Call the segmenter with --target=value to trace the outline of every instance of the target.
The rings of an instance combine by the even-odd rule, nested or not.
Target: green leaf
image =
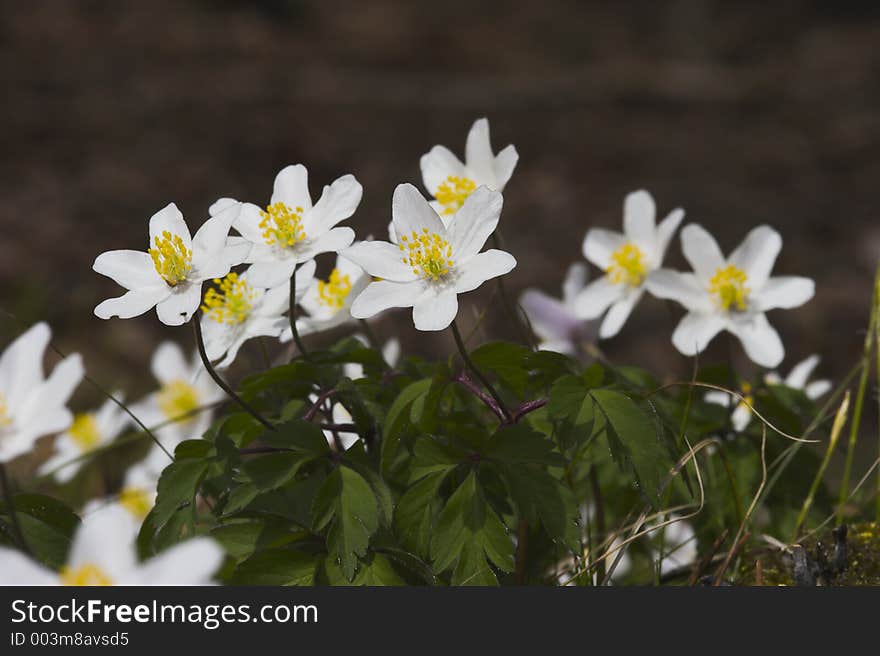
[[[192,504],[202,479],[211,464],[209,460],[198,460],[182,460],[174,462],[164,469],[158,482],[156,503],[150,512],[151,524],[156,531],[160,530],[176,510],[182,506]]]
[[[486,457],[506,463],[538,463],[553,466],[564,466],[566,461],[559,453],[555,452],[553,443],[541,434],[521,424],[500,427],[492,436],[484,453]]]
[[[414,457],[411,470],[410,480],[417,480],[428,474],[435,472],[447,472],[463,461],[467,454],[458,449],[444,444],[433,438],[426,437],[416,441],[414,448]]]
[[[434,513],[439,504],[438,491],[449,470],[432,472],[414,484],[401,497],[394,512],[394,525],[402,544],[415,553],[428,557]]]
[[[316,425],[301,419],[295,419],[277,425],[274,431],[265,431],[260,440],[270,446],[289,449],[298,453],[310,455],[314,459],[330,454],[330,449],[322,430]]]
[[[253,552],[275,546],[279,546],[297,537],[289,532],[289,528],[285,523],[273,518],[267,518],[229,523],[214,527],[211,531],[211,535],[221,544],[228,554],[237,560],[250,556]]]
[[[14,496],[14,502],[20,527],[28,546],[38,561],[53,569],[57,569],[64,565],[73,536],[80,523],[78,516],[60,500],[41,494],[20,493]],[[12,524],[5,501],[0,499],[0,515],[4,519],[0,524],[8,525],[8,535],[14,536]]]
[[[428,393],[433,383],[433,379],[427,378],[410,384],[401,391],[392,404],[386,416],[381,445],[380,470],[383,476],[388,475],[404,429],[409,419],[409,411],[412,403],[418,398]]]
[[[358,586],[401,586],[406,584],[396,572],[387,558],[383,555],[374,553],[365,561],[353,583]]]
[[[523,346],[506,342],[490,342],[479,347],[469,355],[478,369],[493,371],[501,381],[516,394],[520,396],[524,394],[529,379],[529,370],[526,361],[533,354],[529,349]]]
[[[476,474],[472,472],[448,500],[437,521],[431,544],[431,550],[435,571],[445,571],[454,567],[453,584],[464,584],[476,581],[482,584],[488,584],[496,578],[486,562],[491,562],[504,571],[512,571],[514,567],[513,545],[506,528],[492,508],[488,505],[477,481]]]
[[[379,526],[379,510],[376,498],[368,483],[360,474],[345,466],[339,466],[328,476],[315,497],[312,516],[315,531],[327,530],[327,541],[328,551],[339,563],[348,581],[353,580],[358,564],[358,557],[365,556],[370,537]]]
[[[543,469],[533,466],[518,464],[511,464],[501,468],[502,475],[507,483],[510,493],[519,509],[521,516],[533,524],[539,519],[551,540],[562,543],[572,550],[579,549],[578,510],[570,490]]]
[[[237,566],[231,578],[230,583],[236,585],[295,586],[309,586],[314,584],[316,565],[316,557],[307,553],[286,549],[269,549],[258,552]]]
[[[295,477],[300,468],[312,459],[310,455],[299,452],[281,452],[255,456],[249,456],[247,461],[242,465],[241,470],[253,484],[258,491],[265,491],[280,487]]]
[[[597,389],[590,393],[608,422],[609,441],[616,439],[624,451],[627,459],[631,464],[643,492],[654,506],[659,502],[659,490],[662,479],[669,470],[671,464],[666,450],[658,437],[658,427],[648,414],[643,411],[632,399],[618,391],[606,389]]]
[[[357,462],[346,461],[346,465],[350,467],[360,474],[367,481],[376,497],[378,503],[380,523],[384,526],[389,527],[392,523],[394,512],[394,495],[389,487],[379,474],[374,471],[371,467],[363,463]]]

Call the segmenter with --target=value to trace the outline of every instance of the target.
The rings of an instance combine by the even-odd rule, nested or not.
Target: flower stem
[[[228,396],[266,428],[275,432],[275,427],[258,413],[236,393],[216,371],[208,358],[206,351],[199,318],[199,313],[194,314],[191,322],[193,326],[197,347],[203,364],[211,377],[214,381]]]
[[[465,364],[480,381],[490,394],[496,403],[504,418],[504,423],[511,423],[511,416],[497,392],[488,380],[470,359],[455,320],[452,320],[451,327],[453,335],[460,353]]]
[[[14,503],[11,486],[8,479],[6,470],[5,463],[0,462],[0,487],[2,487],[2,492],[17,541],[24,552],[32,556],[33,554],[25,538],[19,522],[18,515]]]
[[[302,357],[306,360],[311,359],[303,343],[296,324],[296,274],[299,269],[300,264],[297,264],[291,277],[290,281],[289,314],[290,324],[293,340]]]

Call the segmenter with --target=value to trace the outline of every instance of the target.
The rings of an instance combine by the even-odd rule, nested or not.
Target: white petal
[[[706,291],[700,287],[695,275],[690,273],[682,273],[666,269],[659,269],[650,273],[646,281],[645,286],[649,292],[657,298],[673,300],[679,303],[689,310],[707,312],[712,310],[711,300]]]
[[[589,277],[588,269],[586,265],[580,262],[577,262],[570,265],[567,271],[562,287],[562,300],[564,304],[569,305],[580,291],[584,288]]]
[[[468,133],[465,150],[465,165],[475,176],[478,185],[486,185],[494,189],[496,181],[494,175],[494,156],[491,148],[488,119],[482,118],[475,121]]]
[[[498,224],[503,204],[503,196],[498,192],[492,191],[485,187],[480,187],[468,196],[461,208],[456,212],[448,232],[453,255],[456,264],[465,262],[480,251],[489,237],[495,230]]]
[[[401,240],[404,236],[411,238],[412,233],[422,234],[424,229],[442,236],[446,234],[445,227],[437,214],[413,185],[406,183],[398,185],[395,189],[392,200],[392,215],[396,233]]]
[[[582,247],[584,257],[591,262],[604,271],[607,269],[611,262],[611,257],[613,253],[623,246],[626,242],[625,236],[620,233],[608,230],[598,228],[594,228],[589,230],[585,237]]]
[[[193,256],[194,260],[201,257],[214,257],[225,247],[227,238],[233,222],[237,219],[240,213],[240,205],[227,205],[224,211],[214,215],[203,223],[193,237]]]
[[[658,226],[656,230],[656,240],[654,252],[654,259],[653,266],[658,267],[662,265],[664,257],[673,236],[684,217],[684,211],[679,208],[672,211]]]
[[[796,365],[785,379],[785,384],[790,387],[796,389],[804,389],[813,371],[819,363],[820,359],[818,355],[813,354]]]
[[[784,348],[781,340],[776,330],[772,327],[764,314],[758,314],[751,317],[732,322],[729,328],[740,340],[749,358],[759,366],[770,368],[778,366],[784,358]]]
[[[754,299],[756,310],[761,312],[777,308],[790,309],[798,307],[809,301],[815,293],[815,282],[808,278],[796,276],[782,276],[768,279]]]
[[[350,227],[337,227],[330,230],[314,240],[307,242],[305,246],[297,253],[297,261],[302,262],[311,259],[320,254],[330,252],[337,253],[349,247],[355,239],[355,233]]]
[[[748,406],[740,402],[731,415],[731,422],[733,427],[737,432],[741,432],[746,429],[751,420],[752,412]]]
[[[167,586],[176,585],[209,585],[214,574],[224,559],[223,550],[210,538],[194,538],[176,545],[149,560],[141,566],[138,575],[141,585]]]
[[[109,506],[94,514],[89,516],[78,529],[74,537],[67,565],[74,569],[89,564],[96,565],[116,582],[122,584],[131,582],[131,577],[137,564],[131,529],[132,522],[130,514],[119,506]]]
[[[682,248],[685,257],[691,265],[699,280],[701,285],[706,285],[719,268],[725,266],[725,260],[715,239],[701,226],[697,224],[690,224],[681,231]]]
[[[153,287],[164,285],[164,281],[158,273],[149,254],[145,252],[130,250],[117,250],[103,253],[98,256],[93,265],[93,270],[102,275],[107,276],[126,289],[137,289]]]
[[[259,225],[262,220],[261,209],[257,206],[251,203],[244,203],[242,206],[233,226],[244,238],[254,243],[264,244],[263,230]]]
[[[618,334],[635,306],[641,298],[642,292],[641,288],[636,290],[631,290],[622,298],[612,304],[601,325],[599,336],[603,339],[608,339]]]
[[[0,391],[4,396],[8,408],[15,408],[31,390],[43,380],[43,361],[45,350],[51,338],[51,332],[47,323],[41,322],[31,327],[16,338],[5,350],[0,358]]]
[[[84,368],[82,358],[79,354],[75,353],[68,356],[57,364],[47,380],[31,390],[21,409],[21,417],[35,418],[42,413],[48,413],[57,408],[61,408],[67,403],[84,376]]]
[[[304,218],[304,229],[307,235],[312,238],[322,235],[340,222],[352,216],[361,201],[363,190],[361,185],[354,176],[349,174],[336,179],[330,186],[325,186],[322,195],[312,210]]]
[[[511,177],[518,162],[518,153],[513,145],[508,145],[498,153],[495,159],[494,167],[495,179],[495,190],[501,192],[504,188]]]
[[[396,282],[404,282],[416,280],[417,276],[409,265],[404,263],[405,253],[399,247],[387,242],[377,241],[362,241],[341,252],[341,256],[355,263],[372,276]]]
[[[122,319],[126,319],[138,316],[146,312],[171,295],[172,289],[162,282],[162,286],[153,287],[144,289],[130,290],[121,296],[105,300],[94,308],[94,314],[101,319],[109,319],[116,316]]]
[[[206,315],[202,315],[200,319],[205,349],[208,359],[213,362],[218,360],[226,354],[236,337],[238,326],[232,326],[218,322]]]
[[[594,319],[601,315],[611,304],[624,296],[627,286],[612,283],[606,275],[588,284],[576,297],[573,303],[573,310],[580,319]]]
[[[174,289],[172,294],[156,305],[158,317],[162,323],[171,326],[177,326],[186,323],[198,309],[201,298],[201,284],[189,284],[180,290]]]
[[[382,349],[382,355],[385,362],[391,367],[396,366],[401,354],[401,348],[400,341],[396,338],[390,338],[385,344]]]
[[[782,246],[782,239],[778,232],[768,226],[759,226],[750,231],[742,243],[729,257],[729,262],[744,271],[748,278],[748,284],[755,290],[760,290],[767,280]]]
[[[438,293],[424,295],[413,305],[413,317],[415,328],[422,331],[438,331],[447,328],[455,318],[458,310],[457,294],[451,290],[445,289]]]
[[[250,241],[242,237],[229,236],[222,251],[221,258],[223,265],[229,268],[237,266],[243,263],[248,262],[254,246]]]
[[[163,386],[176,380],[188,380],[190,373],[190,369],[182,350],[177,343],[170,341],[164,341],[158,346],[151,359],[151,371],[155,379]]]
[[[654,243],[655,237],[655,221],[656,209],[654,201],[650,194],[644,190],[638,190],[627,195],[624,202],[624,216],[623,220],[624,232],[629,241],[637,243],[644,248]]]
[[[438,145],[433,147],[429,152],[421,157],[420,164],[425,188],[432,196],[436,195],[438,187],[450,176],[464,176],[464,165],[453,153],[446,148]]]
[[[687,356],[693,356],[704,351],[713,338],[725,327],[725,320],[717,314],[690,312],[680,321],[674,332],[672,339],[674,345],[681,353]]]
[[[281,170],[275,178],[271,203],[281,202],[293,209],[300,206],[305,212],[313,208],[308,187],[308,177],[306,168],[300,164],[288,166]]]
[[[809,399],[815,400],[829,392],[832,388],[832,383],[827,380],[817,380],[807,385],[804,392]]]
[[[704,396],[704,400],[709,403],[720,405],[726,407],[730,406],[732,398],[730,394],[717,390],[707,392]]]
[[[277,287],[289,281],[297,264],[291,260],[280,261],[276,260],[268,261],[257,262],[251,265],[247,270],[249,283],[253,286],[267,289]]]
[[[171,203],[151,217],[149,225],[150,247],[155,246],[155,237],[162,237],[162,233],[166,231],[181,238],[186,248],[190,249],[192,245],[191,235],[182,214],[174,203]]]
[[[59,585],[59,580],[57,574],[32,560],[19,551],[4,547],[0,547],[0,586],[46,586]]]
[[[454,289],[456,293],[465,293],[477,288],[485,281],[506,274],[516,266],[516,259],[507,252],[495,249],[490,249],[471,258],[460,267],[456,266],[457,276],[454,280]]]
[[[377,281],[369,284],[364,291],[359,294],[352,304],[351,309],[352,316],[356,318],[369,318],[389,308],[402,307],[411,307],[424,294],[425,288],[424,284],[420,281],[401,283],[386,281]]]
[[[547,340],[569,340],[581,324],[580,320],[572,314],[568,310],[562,303],[538,290],[528,289],[521,295],[519,304],[526,313],[534,331],[541,338]]]
[[[230,207],[237,206],[239,212],[243,203],[233,198],[223,197],[215,201],[209,208],[209,216],[215,216],[228,211]]]

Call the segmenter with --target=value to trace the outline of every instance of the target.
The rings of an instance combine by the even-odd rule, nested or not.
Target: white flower
[[[527,315],[533,331],[541,341],[538,345],[538,349],[573,355],[579,351],[581,342],[593,340],[595,332],[591,325],[579,318],[575,313],[574,302],[578,294],[585,286],[588,276],[587,266],[582,263],[575,263],[570,266],[562,286],[562,299],[556,299],[539,290],[530,288],[524,291],[520,298],[520,305]]]
[[[371,277],[362,270],[358,265],[342,256],[337,256],[335,267],[327,280],[315,280],[305,293],[300,304],[309,315],[303,319],[304,333],[311,333],[328,330],[353,320],[350,310],[353,301],[366,287],[371,281]]]
[[[661,530],[663,539],[662,560],[660,564],[661,575],[678,568],[690,565],[696,560],[698,554],[696,536],[692,527],[688,522],[680,520],[661,528],[656,529],[648,534],[652,537],[659,537]],[[660,557],[661,549],[654,548],[655,558]],[[676,515],[672,515],[670,519],[676,519]]]
[[[72,354],[57,364],[48,378],[44,378],[43,360],[45,351],[51,337],[51,331],[46,323],[38,323],[22,334],[9,345],[0,357],[0,465],[31,450],[37,438],[68,429],[74,417],[65,405],[85,374],[81,358],[78,354]]]
[[[204,281],[226,275],[232,266],[241,262],[244,250],[227,245],[228,231],[239,210],[238,204],[228,204],[224,211],[208,219],[193,237],[175,203],[171,203],[151,217],[149,226],[150,246],[149,251],[117,250],[103,253],[96,258],[93,268],[96,272],[109,277],[128,290],[123,296],[106,300],[98,305],[94,311],[99,318],[106,319],[116,316],[124,319],[139,316],[155,306],[160,320],[167,325],[174,326],[184,324],[198,308],[201,297],[201,288]]]
[[[54,443],[55,454],[41,465],[38,472],[41,476],[54,472],[53,477],[60,483],[65,483],[72,479],[81,468],[85,461],[79,457],[91,452],[115,439],[130,422],[130,418],[124,410],[112,400],[108,399],[96,412],[81,413],[76,415],[70,428],[56,439]],[[122,395],[117,392],[113,397],[122,400]]]
[[[751,384],[747,382],[741,382],[739,392],[741,397],[734,397],[729,393],[719,390],[714,390],[706,393],[704,396],[705,401],[726,407],[730,407],[732,402],[736,402],[736,406],[734,410],[731,414],[731,424],[735,431],[740,432],[746,429],[751,420],[754,401]]]
[[[304,263],[325,252],[336,252],[349,246],[355,237],[350,227],[334,227],[340,222],[352,216],[359,204],[362,196],[362,188],[353,175],[344,175],[325,188],[318,202],[313,207],[307,183],[307,170],[302,164],[284,167],[276,177],[269,205],[263,210],[251,203],[243,203],[234,226],[245,239],[254,245],[245,261],[253,264],[249,272],[251,284],[268,289],[276,287],[289,280],[297,264]],[[224,208],[229,199],[221,199],[213,208]]]
[[[594,228],[588,232],[583,243],[584,257],[606,273],[581,291],[572,303],[575,313],[582,319],[596,319],[608,310],[600,327],[599,336],[604,339],[616,336],[645,291],[646,280],[653,271],[661,266],[670,241],[684,216],[683,209],[674,209],[659,225],[655,225],[656,207],[648,191],[640,190],[627,195],[624,202],[623,234],[609,230]]]
[[[796,308],[811,299],[814,293],[814,284],[811,279],[795,276],[769,277],[782,244],[780,233],[767,226],[760,226],[750,231],[741,245],[726,260],[713,237],[701,226],[693,224],[683,229],[681,237],[684,255],[693,268],[694,273],[681,273],[664,269],[652,273],[647,284],[652,294],[681,303],[688,311],[673,334],[673,343],[683,355],[692,356],[703,351],[719,331],[726,330],[738,337],[750,359],[762,367],[776,367],[784,358],[784,347],[778,334],[768,321],[765,312],[777,308]]]
[[[487,280],[505,274],[515,267],[516,261],[511,254],[495,249],[479,252],[497,226],[503,202],[501,194],[482,187],[469,196],[448,229],[414,186],[402,183],[395,190],[392,203],[392,214],[396,232],[400,239],[399,245],[381,241],[364,241],[346,250],[341,254],[359,265],[370,275],[382,279],[370,283],[351,305],[351,315],[356,318],[367,318],[391,307],[413,307],[414,324],[418,330],[433,331],[445,329],[455,318],[458,308],[457,295],[474,290]]]
[[[76,531],[66,564],[60,572],[52,571],[33,561],[19,551],[0,547],[0,585],[22,585],[45,586],[57,585],[78,586],[140,585],[145,586],[190,585],[209,585],[224,556],[222,550],[211,538],[198,538],[187,540],[142,563],[138,562],[131,526],[131,520],[127,513],[117,506],[111,506],[88,517]]]
[[[765,375],[765,383],[776,385],[784,385],[790,388],[803,391],[809,399],[815,400],[827,393],[832,387],[831,381],[823,379],[809,382],[809,378],[820,361],[819,356],[815,354],[806,358],[795,366],[784,380],[775,371]]]
[[[475,121],[468,134],[465,150],[465,163],[461,162],[449,149],[440,145],[434,146],[431,151],[421,157],[420,164],[425,188],[436,200],[431,204],[446,223],[462,206],[466,198],[482,185],[500,193],[511,177],[518,160],[518,155],[514,145],[508,145],[495,156],[491,148],[488,119],[482,118]]]
[[[182,440],[200,438],[210,425],[212,413],[210,409],[198,410],[224,399],[225,394],[206,373],[197,351],[188,364],[181,348],[175,342],[165,341],[155,350],[151,363],[151,372],[162,387],[131,407],[133,413],[149,428],[167,423],[153,433],[170,453]],[[156,474],[169,464],[168,457],[155,445],[145,462]]]
[[[136,538],[143,521],[154,505],[157,494],[158,473],[152,470],[144,461],[131,467],[126,473],[123,486],[118,495],[108,499],[95,499],[88,502],[82,510],[82,518],[87,519],[97,512],[105,512],[114,508],[120,508],[126,512],[131,521],[131,533],[132,539]]]
[[[276,287],[268,290],[250,284],[250,269],[239,275],[233,272],[221,280],[215,280],[217,287],[209,289],[203,301],[201,323],[207,356],[212,362],[224,358],[217,364],[217,368],[225,368],[233,363],[242,345],[249,339],[262,336],[279,337],[289,328],[289,320],[286,315],[290,300],[290,279]],[[295,301],[299,301],[311,285],[316,265],[312,259],[296,271]]]
[[[381,353],[384,361],[390,367],[394,367],[399,360],[401,352],[400,341],[396,338],[391,338],[382,346]],[[347,363],[343,365],[343,372],[345,376],[352,380],[356,380],[364,377],[364,371],[363,366],[359,363]],[[356,334],[353,337],[368,347],[368,340],[362,335]]]

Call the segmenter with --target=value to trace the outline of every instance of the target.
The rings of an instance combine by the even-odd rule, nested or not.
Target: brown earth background
[[[392,190],[400,181],[420,182],[419,156],[439,142],[462,154],[467,129],[476,117],[489,116],[495,150],[514,142],[521,160],[505,194],[504,237],[520,264],[506,281],[513,293],[533,285],[557,294],[565,267],[580,256],[581,239],[591,225],[619,229],[623,195],[639,187],[652,191],[662,213],[682,205],[689,220],[703,223],[729,252],[752,226],[767,222],[780,230],[786,243],[775,271],[809,275],[817,281],[817,297],[801,310],[771,313],[788,349],[784,370],[813,351],[823,355],[822,373],[839,380],[859,356],[880,239],[877,212],[880,198],[880,5],[874,2],[747,1],[591,2],[260,1],[147,2],[25,0],[0,2],[0,68],[4,92],[0,111],[3,139],[0,184],[0,306],[25,321],[49,320],[63,349],[83,352],[89,371],[106,385],[141,394],[152,385],[146,368],[152,349],[164,337],[192,345],[190,331],[163,327],[152,313],[135,320],[102,322],[91,314],[95,304],[120,290],[89,269],[97,253],[116,248],[145,248],[148,216],[172,200],[178,203],[194,229],[206,216],[208,204],[221,195],[266,202],[275,173],[288,162],[308,165],[313,194],[342,173],[353,172],[365,186],[364,201],[351,223],[360,235],[385,235]],[[650,366],[667,379],[685,375],[691,365],[668,342],[679,310],[648,298],[618,337],[603,346],[612,360]],[[448,335],[418,335],[405,313],[381,318],[376,329],[383,337],[398,334],[409,351],[437,353],[453,346]],[[496,304],[484,324],[488,335],[513,338],[517,334]],[[492,297],[488,287],[463,298],[463,313],[469,318]],[[677,239],[666,263],[684,267]],[[706,358],[727,358],[726,346],[719,340]],[[10,340],[19,327],[3,319],[3,342]],[[83,388],[80,401],[98,400]]]

